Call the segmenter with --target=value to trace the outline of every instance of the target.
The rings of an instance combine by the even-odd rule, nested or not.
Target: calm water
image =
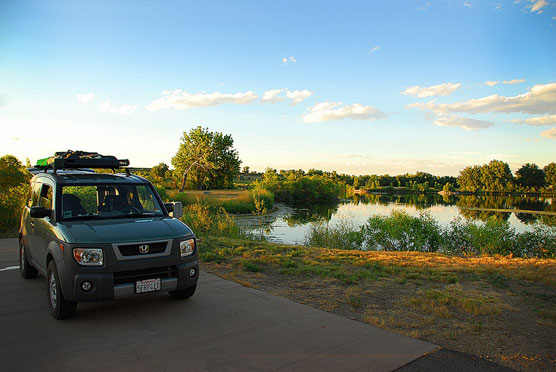
[[[343,219],[350,219],[354,224],[363,225],[371,215],[388,215],[393,209],[402,210],[413,216],[418,216],[421,211],[428,211],[441,225],[445,226],[456,217],[474,221],[484,221],[492,217],[507,221],[519,232],[530,229],[533,222],[539,222],[556,226],[556,216],[508,212],[494,212],[483,209],[515,209],[533,211],[547,211],[556,212],[556,199],[548,197],[530,197],[468,196],[414,195],[373,195],[357,196],[353,199],[330,205],[317,205],[307,208],[295,208],[278,204],[277,210],[264,216],[262,220],[265,236],[272,241],[289,244],[302,244],[311,225],[316,222],[328,222],[333,224]],[[243,229],[259,233],[259,218],[254,217],[237,217],[237,222]],[[479,208],[484,210],[474,210],[466,208]]]

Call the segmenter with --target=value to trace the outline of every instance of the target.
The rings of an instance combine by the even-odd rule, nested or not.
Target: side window
[[[38,206],[39,196],[39,192],[42,185],[41,183],[36,183],[36,182],[31,184],[31,190],[30,197],[28,201],[28,207]]]
[[[52,209],[53,195],[53,191],[51,186],[44,184],[43,185],[40,195],[40,203],[39,205],[46,208],[47,209]]]

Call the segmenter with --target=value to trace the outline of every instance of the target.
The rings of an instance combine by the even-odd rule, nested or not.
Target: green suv
[[[52,316],[58,319],[70,317],[75,313],[78,301],[104,301],[160,291],[167,292],[174,298],[183,299],[191,297],[195,292],[199,274],[195,235],[190,228],[178,219],[182,204],[164,204],[152,184],[147,179],[128,173],[99,173],[82,167],[101,168],[120,168],[130,162],[92,153],[58,153],[55,160],[29,171],[35,174],[31,181],[31,194],[22,216],[19,238],[20,272],[25,279],[35,278],[39,272],[47,278],[47,300]]]

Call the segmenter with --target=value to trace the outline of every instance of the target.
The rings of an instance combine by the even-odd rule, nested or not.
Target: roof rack
[[[95,152],[74,151],[69,150],[66,152],[56,152],[54,156],[38,160],[37,163],[36,168],[47,170],[52,168],[56,173],[56,170],[67,169],[92,168],[115,169],[122,168],[129,166],[129,160],[125,159],[117,159],[116,157],[109,155],[101,155]],[[130,171],[126,168],[126,174]]]

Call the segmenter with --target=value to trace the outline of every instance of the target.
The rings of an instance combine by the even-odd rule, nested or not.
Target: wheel
[[[195,285],[188,288],[179,290],[171,291],[169,291],[169,294],[172,298],[181,300],[182,299],[186,299],[190,297],[195,293],[197,285]]]
[[[51,314],[56,319],[63,319],[72,317],[75,314],[77,306],[77,302],[73,301],[67,301],[64,297],[61,288],[58,273],[54,261],[52,261],[48,264],[47,275],[47,302],[48,302]]]
[[[38,273],[37,269],[30,264],[27,256],[25,246],[22,239],[19,244],[20,245],[19,254],[19,259],[20,273],[23,278],[28,279],[32,279],[37,277]]]

